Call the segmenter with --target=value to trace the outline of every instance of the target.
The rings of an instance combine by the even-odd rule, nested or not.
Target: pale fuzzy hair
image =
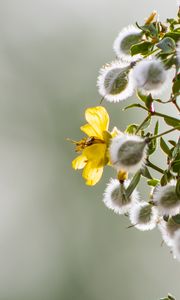
[[[176,186],[176,182],[175,180],[171,180],[167,185],[163,186],[158,186],[154,194],[153,195],[153,200],[159,211],[159,214],[164,215],[170,215],[172,216],[177,214],[180,213],[180,200],[179,202],[176,206],[170,207],[166,207],[162,205],[160,201],[161,201],[162,196],[166,193],[169,187],[174,186],[174,187]]]
[[[109,147],[110,156],[110,160],[113,166],[118,170],[122,169],[128,172],[133,173],[134,173],[140,169],[145,165],[145,162],[147,150],[147,146],[145,145],[143,153],[142,158],[137,164],[130,166],[126,166],[118,161],[118,152],[121,147],[125,142],[130,141],[141,142],[145,140],[139,136],[135,135],[123,134],[125,135],[118,135],[111,140],[110,149]]]
[[[105,79],[108,73],[109,72],[118,68],[122,69],[128,67],[129,65],[130,64],[120,61],[113,61],[112,63],[104,65],[100,70],[99,73],[100,73],[97,80],[97,84],[98,90],[100,95],[104,97],[107,101],[112,102],[117,102],[122,101],[133,95],[134,91],[134,82],[132,76],[132,70],[129,71],[128,78],[128,83],[126,87],[121,93],[114,95],[109,93],[106,89],[104,85]],[[115,78],[112,78],[112,83],[114,79]]]
[[[129,25],[121,30],[118,35],[113,44],[113,49],[118,58],[128,62],[132,62],[142,57],[140,54],[139,54],[132,56],[129,53],[129,55],[123,52],[120,46],[124,38],[132,34],[138,34],[142,32],[142,31],[133,25]]]
[[[131,209],[129,215],[130,220],[133,225],[138,229],[142,231],[151,230],[155,228],[158,220],[158,212],[156,208],[152,206],[151,209],[151,218],[149,222],[145,223],[141,223],[139,218],[139,214],[142,208],[148,205],[150,205],[146,202],[141,202],[137,203],[134,203],[131,207]]]
[[[157,96],[161,94],[166,87],[166,84],[168,80],[169,76],[168,77],[169,74],[167,70],[166,71],[160,59],[154,58],[150,57],[152,58],[142,60],[137,63],[133,69],[133,73],[132,73],[134,80],[134,84],[141,93],[146,94],[152,93],[152,96]],[[156,83],[151,81],[148,81],[148,73],[149,69],[152,64],[157,66],[161,71],[160,78],[159,77],[160,82]]]
[[[124,205],[120,205],[120,203],[114,203],[114,201],[112,199],[112,192],[118,188],[120,188],[120,184],[119,180],[111,178],[110,182],[108,183],[103,196],[103,201],[106,206],[107,207],[115,212],[115,213],[120,214],[124,214],[128,212],[133,202],[135,202],[139,200],[139,194],[137,190],[135,189],[132,193],[130,197],[130,202]],[[130,180],[125,180],[123,184],[124,184],[125,189],[129,186],[130,182]]]
[[[173,241],[173,236],[172,232],[168,229],[167,224],[168,223],[164,221],[162,217],[158,223],[158,228],[161,233],[163,241],[165,242],[167,246],[172,247]]]

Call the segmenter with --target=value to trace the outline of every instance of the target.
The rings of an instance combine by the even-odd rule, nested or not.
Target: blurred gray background
[[[102,195],[106,184],[113,172],[107,169],[103,176],[103,180],[96,186],[91,188],[85,185],[81,175],[71,169],[71,161],[75,156],[72,145],[65,141],[66,137],[79,140],[82,136],[79,129],[84,122],[84,111],[86,107],[98,105],[100,98],[97,92],[96,83],[99,68],[105,63],[114,59],[112,44],[121,28],[136,21],[140,23],[155,9],[159,12],[161,19],[175,16],[177,9],[175,0],[127,1],[85,0],[0,0],[0,300],[120,300],[156,300],[170,292],[179,297],[180,264],[173,260],[166,246],[161,247],[161,238],[158,231],[143,233],[133,229],[126,229],[129,224],[125,217],[120,217],[114,214],[102,204]],[[128,122],[139,122],[145,115],[134,110],[122,112],[122,108],[133,101],[133,98],[121,104],[103,104],[108,108],[111,118],[111,128],[115,125],[124,130]],[[147,188],[141,188],[142,197],[146,200]]]

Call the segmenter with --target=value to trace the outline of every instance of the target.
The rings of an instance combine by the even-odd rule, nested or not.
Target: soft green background
[[[175,0],[153,0],[149,1],[139,0],[133,1],[95,0],[0,0],[0,154],[0,300],[120,300],[156,300],[170,292],[179,297],[180,264],[173,260],[166,246],[161,247],[161,238],[158,231],[143,233],[133,229],[126,229],[129,224],[125,217],[116,216],[102,204],[102,195],[106,184],[113,172],[107,169],[101,182],[93,188],[86,187],[79,173],[71,170],[71,161],[75,156],[72,145],[66,142],[65,137],[77,139],[82,137],[79,128],[84,122],[84,108],[98,104],[100,99],[97,92],[96,83],[97,74],[101,65],[114,59],[112,43],[121,28],[136,21],[141,23],[154,8],[158,11],[162,19],[175,16],[177,8]],[[140,122],[144,114],[137,114],[136,109],[125,113],[121,111],[122,107],[132,102],[132,99],[122,104],[105,104],[111,116],[111,128],[115,125],[123,130],[129,122]],[[146,188],[141,187],[142,197],[146,200]],[[160,165],[160,157],[156,156]]]

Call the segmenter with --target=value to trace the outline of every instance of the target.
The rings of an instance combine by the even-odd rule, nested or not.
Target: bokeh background
[[[79,174],[71,169],[71,161],[75,156],[72,145],[66,141],[66,136],[77,140],[82,137],[79,128],[84,122],[84,108],[98,105],[100,100],[96,86],[96,80],[99,68],[105,63],[114,59],[112,43],[121,28],[136,21],[140,23],[155,9],[159,12],[161,19],[175,16],[177,9],[176,0],[153,0],[149,1],[139,0],[110,0],[0,0],[0,300],[117,300],[121,299],[132,300],[156,300],[170,292],[179,297],[180,264],[173,260],[166,246],[161,247],[161,238],[158,231],[142,233],[134,229],[126,229],[129,224],[125,217],[119,217],[107,209],[102,202],[102,194],[109,177],[114,175],[112,171],[107,169],[101,182],[97,186],[90,188],[86,186]],[[129,122],[140,122],[145,114],[133,110],[122,113],[122,108],[133,101],[133,97],[122,104],[105,104],[111,116],[111,129],[115,124],[123,131]],[[141,181],[141,195],[147,200],[145,182]],[[160,155],[153,159],[163,166],[164,162]],[[176,111],[170,108],[172,115]]]

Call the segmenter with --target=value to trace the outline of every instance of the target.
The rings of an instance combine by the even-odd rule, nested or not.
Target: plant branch
[[[148,114],[148,115],[142,122],[138,127],[135,133],[136,135],[139,131],[147,121],[151,118],[151,114]]]
[[[152,163],[147,159],[146,165],[153,169],[162,174],[164,174],[164,171],[160,168]]]
[[[164,135],[176,130],[180,130],[180,126],[176,126],[178,127],[175,127],[160,134],[152,136],[153,137],[148,137],[147,140],[147,142],[149,142],[154,139],[158,138]]]

